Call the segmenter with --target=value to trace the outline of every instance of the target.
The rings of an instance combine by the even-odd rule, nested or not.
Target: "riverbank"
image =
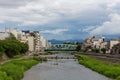
[[[26,59],[17,59],[19,60],[15,59],[14,59],[4,63],[5,64],[0,65],[0,80],[21,80],[24,76],[24,72],[31,68],[33,66],[37,64],[41,61],[41,59],[35,58],[30,58]]]
[[[88,55],[79,54],[80,58],[78,59],[79,63],[97,72],[111,78],[118,80],[120,80],[120,64],[116,63],[117,64],[111,63],[105,63],[104,61],[98,60],[92,57],[91,57]]]

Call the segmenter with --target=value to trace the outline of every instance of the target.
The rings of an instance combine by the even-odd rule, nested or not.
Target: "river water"
[[[48,61],[43,63],[39,63],[39,64],[33,67],[29,70],[26,73],[25,71],[24,78],[21,80],[112,80],[108,78],[89,69],[79,64],[78,64],[77,60],[72,59],[66,60],[68,59],[50,59],[52,60],[48,60]],[[66,56],[73,57],[72,55],[68,54],[56,54],[51,56],[61,56],[59,57],[64,56],[64,57]]]

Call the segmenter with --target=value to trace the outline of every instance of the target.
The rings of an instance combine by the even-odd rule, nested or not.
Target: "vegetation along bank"
[[[120,64],[109,63],[105,63],[102,61],[94,59],[91,57],[87,55],[84,55],[80,54],[79,56],[81,57],[78,59],[79,63],[97,72],[111,78],[118,80],[120,80]]]
[[[0,80],[21,80],[23,78],[24,74],[25,71],[29,69],[34,65],[38,64],[40,60],[35,58],[32,58],[28,59],[24,59],[16,60],[12,60],[8,62],[4,63],[6,64],[0,65]]]

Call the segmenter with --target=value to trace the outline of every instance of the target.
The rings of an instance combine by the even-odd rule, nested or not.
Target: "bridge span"
[[[42,58],[53,59],[77,59],[77,57],[68,57],[64,56],[66,57],[60,56],[62,57],[58,56],[60,57],[56,56],[38,56]]]

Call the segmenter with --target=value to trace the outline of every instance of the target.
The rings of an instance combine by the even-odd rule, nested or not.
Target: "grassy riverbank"
[[[109,63],[105,63],[99,60],[94,59],[91,57],[87,55],[79,55],[82,57],[78,59],[79,63],[97,72],[111,78],[118,80],[120,80],[120,64],[116,64],[112,63],[111,64]]]
[[[34,65],[38,64],[40,61],[40,60],[35,58],[31,58],[29,59],[24,59],[16,60],[12,60],[3,64],[4,65],[0,65],[0,80],[21,80],[22,77],[23,79],[24,73],[25,71],[29,69]]]

